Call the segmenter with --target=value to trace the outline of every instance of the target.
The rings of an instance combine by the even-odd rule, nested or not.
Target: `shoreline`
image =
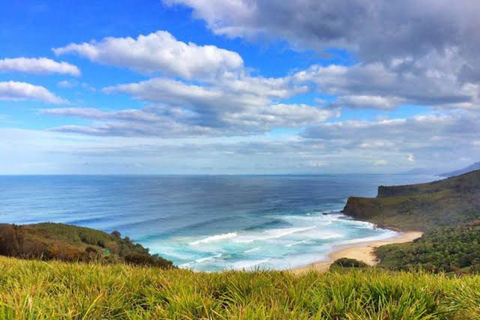
[[[419,238],[423,235],[423,232],[415,231],[408,231],[406,232],[399,232],[399,234],[391,238],[386,239],[361,242],[336,247],[328,256],[326,260],[320,260],[304,266],[289,269],[289,271],[295,274],[300,274],[312,271],[326,272],[334,261],[343,257],[359,260],[371,266],[375,266],[379,262],[374,253],[375,248],[385,245],[411,242]]]

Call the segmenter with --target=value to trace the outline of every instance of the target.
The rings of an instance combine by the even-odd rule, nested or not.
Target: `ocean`
[[[389,238],[395,235],[394,231],[375,228],[369,223],[352,220],[340,213],[349,195],[375,197],[378,185],[397,185],[432,181],[439,178],[432,176],[398,175],[321,175],[181,176],[0,176],[0,223],[24,224],[42,222],[60,222],[98,229],[108,232],[116,230],[149,248],[151,253],[157,253],[183,268],[204,271],[214,271],[230,269],[286,269],[325,259],[334,246],[363,241]]]

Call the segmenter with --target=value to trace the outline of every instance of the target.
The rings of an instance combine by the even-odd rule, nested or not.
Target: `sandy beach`
[[[383,240],[366,242],[361,242],[346,246],[340,246],[328,256],[328,260],[319,261],[306,266],[292,269],[291,272],[296,273],[302,273],[314,270],[321,272],[326,272],[332,263],[336,260],[345,257],[354,259],[365,262],[369,265],[373,266],[377,264],[378,260],[374,253],[374,249],[381,246],[389,244],[410,242],[421,237],[424,234],[421,232],[401,232],[395,237]]]

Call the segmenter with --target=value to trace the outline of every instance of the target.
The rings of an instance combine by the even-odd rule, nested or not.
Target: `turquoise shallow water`
[[[109,232],[117,230],[150,248],[151,252],[164,256],[182,267],[197,270],[211,271],[227,269],[273,268],[282,269],[304,265],[324,258],[334,246],[360,241],[388,238],[394,235],[393,231],[376,229],[369,223],[354,221],[338,213],[350,195],[365,196],[375,196],[378,185],[395,185],[431,181],[437,178],[432,176],[394,175],[321,175],[317,176],[0,176],[0,222],[22,224],[48,221],[67,223],[100,229]]]

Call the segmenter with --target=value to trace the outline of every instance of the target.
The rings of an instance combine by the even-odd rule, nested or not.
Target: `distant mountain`
[[[408,171],[402,173],[402,174],[409,175],[438,175],[438,173],[439,173],[437,169],[425,168],[415,168]]]
[[[474,171],[479,170],[480,170],[480,162],[478,162],[474,164],[460,170],[440,174],[440,176],[445,177],[452,177],[460,175]]]

